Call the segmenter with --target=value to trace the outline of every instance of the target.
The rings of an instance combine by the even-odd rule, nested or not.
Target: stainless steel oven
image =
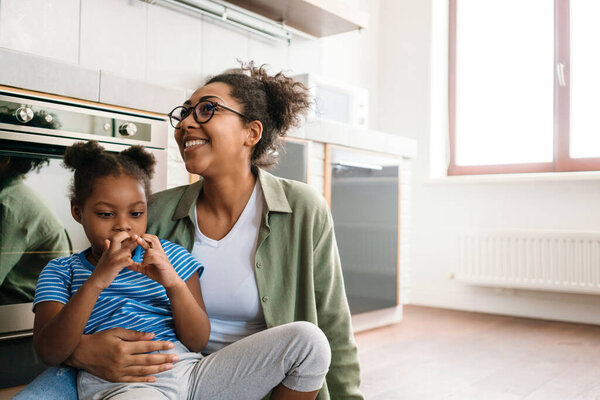
[[[141,144],[154,154],[158,163],[152,186],[153,191],[166,189],[167,142],[168,123],[163,115],[15,89],[0,86],[0,219],[0,313],[0,388],[25,383],[43,368],[31,348],[33,320],[32,303],[34,288],[40,271],[50,259],[80,251],[89,246],[82,229],[71,217],[68,193],[72,173],[61,165],[61,159],[66,147],[78,141],[97,140],[108,150],[118,152],[130,145]]]

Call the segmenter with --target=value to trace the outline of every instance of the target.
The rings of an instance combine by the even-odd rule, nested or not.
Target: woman
[[[188,171],[201,176],[201,180],[193,184],[157,193],[150,206],[148,232],[182,245],[206,266],[201,286],[211,324],[211,335],[206,353],[221,363],[231,363],[219,356],[257,337],[268,338],[274,327],[288,326],[292,321],[307,321],[317,325],[325,333],[331,352],[331,364],[318,398],[361,398],[357,351],[353,336],[330,212],[323,198],[307,185],[274,177],[260,168],[273,164],[283,137],[309,106],[306,88],[281,74],[269,77],[265,71],[250,64],[240,73],[225,73],[211,79],[185,102],[170,113],[180,151]],[[149,381],[149,375],[168,369],[175,360],[169,353],[169,343],[149,341],[149,335],[118,329],[84,337],[68,363],[112,381]],[[278,386],[283,398],[308,398]],[[292,336],[314,341],[314,332],[291,332]],[[164,351],[158,354],[139,354],[150,351]],[[311,324],[301,324],[301,331]]]

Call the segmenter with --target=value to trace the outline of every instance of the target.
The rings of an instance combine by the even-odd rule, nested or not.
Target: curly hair
[[[299,126],[301,122],[301,117],[310,107],[311,103],[307,88],[301,83],[296,81],[280,72],[272,76],[268,75],[264,65],[257,67],[252,61],[244,65],[238,70],[231,70],[209,79],[206,84],[217,82],[225,83],[231,87],[231,96],[241,103],[242,108],[241,112],[251,121],[257,120],[261,122],[263,126],[262,138],[255,146],[250,160],[252,167],[258,167],[267,168],[276,165],[279,159],[278,153],[282,150],[283,138],[291,128]]]
[[[49,164],[49,159],[44,157],[36,158],[13,156],[0,156],[0,163],[7,163],[7,167],[0,177],[0,184],[3,184],[13,178],[26,175],[28,173],[32,170],[39,172],[44,166]]]
[[[92,193],[96,179],[108,176],[113,176],[117,177],[123,174],[130,176],[140,182],[144,188],[147,199],[151,193],[150,182],[154,172],[156,161],[153,155],[145,150],[143,146],[134,145],[118,153],[112,153],[107,151],[95,141],[75,143],[67,149],[64,155],[63,162],[66,167],[74,171],[74,176],[70,191],[70,199],[73,204],[82,206]]]

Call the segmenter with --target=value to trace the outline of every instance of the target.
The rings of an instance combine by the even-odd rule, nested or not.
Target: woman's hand
[[[132,237],[145,251],[142,263],[133,263],[127,268],[141,273],[147,276],[151,279],[159,283],[164,287],[168,289],[181,284],[185,284],[172,266],[165,253],[157,236],[148,234],[145,234],[140,237],[136,235]]]
[[[106,289],[111,284],[122,269],[133,264],[132,251],[136,248],[138,244],[134,238],[130,237],[129,233],[125,232],[120,232],[110,239],[105,240],[105,248],[94,269],[89,279],[102,289]]]
[[[170,342],[158,341],[152,341],[154,334],[129,330],[122,328],[115,328],[89,335],[83,335],[79,344],[71,355],[66,361],[68,365],[83,369],[106,380],[113,382],[153,382],[157,379],[150,375],[171,369],[178,358],[176,354],[143,354],[156,351],[173,349],[174,345]]]

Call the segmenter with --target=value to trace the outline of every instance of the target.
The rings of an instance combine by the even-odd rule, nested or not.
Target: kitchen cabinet
[[[246,9],[278,22],[282,22],[286,25],[316,37],[322,37],[365,28],[367,27],[369,17],[367,12],[352,6],[341,0],[280,0],[276,1],[266,0],[228,0],[228,2]]]
[[[393,315],[400,306],[399,295],[399,259],[400,240],[399,227],[400,173],[399,158],[387,155],[330,145],[327,145],[325,159],[325,195],[330,204],[348,300],[352,316],[388,309]]]
[[[305,183],[309,183],[309,178],[310,174],[309,169],[309,154],[310,142],[305,140],[300,139],[286,138],[283,150],[280,155],[280,159],[278,165],[274,168],[268,171],[278,177],[300,181]]]

